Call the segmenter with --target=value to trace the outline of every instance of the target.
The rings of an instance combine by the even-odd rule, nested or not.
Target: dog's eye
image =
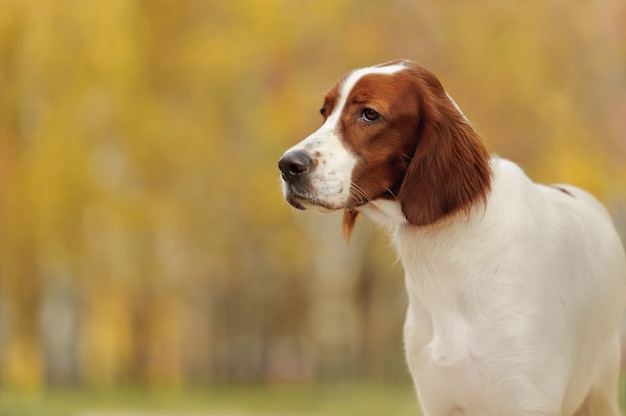
[[[319,111],[322,116],[325,117],[326,117],[326,108],[324,105]]]
[[[370,108],[366,108],[362,111],[361,118],[365,121],[370,122],[378,120],[381,117],[379,113],[374,110]]]

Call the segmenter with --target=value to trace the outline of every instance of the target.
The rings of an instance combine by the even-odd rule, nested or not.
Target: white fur
[[[591,388],[598,390],[607,400],[607,416],[618,416],[618,410],[609,404],[615,402],[619,347],[616,330],[626,304],[626,265],[623,248],[606,211],[591,195],[573,187],[566,187],[573,197],[558,190],[531,182],[516,164],[502,159],[492,159],[493,181],[487,204],[475,207],[468,217],[463,212],[446,221],[426,227],[408,226],[396,202],[387,201],[368,204],[362,211],[376,221],[391,227],[393,239],[405,269],[409,304],[405,329],[405,344],[407,359],[425,415],[432,416],[462,415],[469,416],[500,415],[573,415]]]

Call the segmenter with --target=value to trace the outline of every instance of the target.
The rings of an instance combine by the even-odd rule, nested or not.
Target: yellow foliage
[[[34,0],[2,0],[0,18],[0,345],[1,382],[32,387],[45,382],[107,384],[129,381],[166,384],[223,379],[263,379],[280,371],[300,379],[339,373],[357,374],[361,367],[388,371],[389,354],[399,354],[394,338],[375,334],[399,334],[403,309],[400,278],[387,275],[394,256],[365,235],[345,249],[335,220],[296,216],[282,199],[276,161],[287,147],[303,138],[321,122],[317,111],[324,93],[348,69],[398,58],[410,58],[432,67],[495,152],[520,162],[539,182],[571,182],[598,194],[615,214],[622,234],[626,234],[626,100],[624,4],[618,0],[597,3],[466,1],[377,2],[268,0],[217,1],[125,0],[61,2]],[[345,268],[343,286],[322,277],[320,240],[334,245],[330,251]],[[326,351],[314,328],[344,321],[352,323]],[[275,366],[276,351],[286,349],[293,367]],[[338,315],[324,312],[319,293],[334,301]],[[63,335],[46,326],[63,320]],[[372,343],[371,351],[362,346],[365,337]],[[60,315],[44,319],[42,310]]]
[[[13,384],[25,389],[34,390],[41,388],[44,382],[43,365],[40,352],[31,340],[19,340],[13,339],[4,346],[2,357],[2,373],[3,381]]]

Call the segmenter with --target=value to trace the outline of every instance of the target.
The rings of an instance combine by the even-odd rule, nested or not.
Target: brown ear
[[[452,102],[437,79],[431,73],[421,74],[419,97],[421,102],[418,127],[416,132],[417,142],[415,153],[408,167],[397,196],[403,213],[411,225],[424,225],[434,223],[445,216],[461,210],[468,211],[475,201],[485,201],[490,185],[491,172],[488,152],[477,133]]]
[[[358,211],[351,209],[345,209],[344,211],[342,224],[343,234],[347,244],[349,243],[351,235],[357,219],[359,215]]]

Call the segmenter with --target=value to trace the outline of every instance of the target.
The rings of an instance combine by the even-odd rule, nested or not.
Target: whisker
[[[359,203],[365,203],[370,202],[371,198],[358,184],[353,184],[353,185],[350,191],[350,196],[357,200],[358,200]]]
[[[393,191],[389,188],[386,188],[387,191],[391,194],[395,201],[396,199],[397,201],[397,195],[395,195]]]

